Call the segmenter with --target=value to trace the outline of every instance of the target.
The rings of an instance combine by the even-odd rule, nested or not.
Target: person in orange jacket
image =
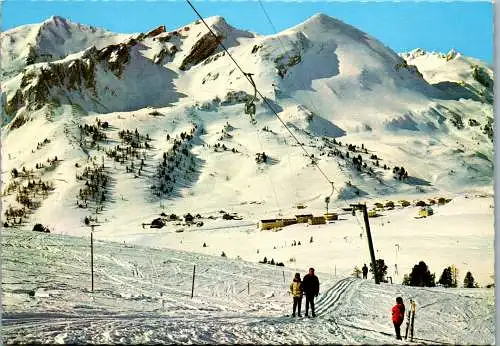
[[[396,303],[397,304],[392,307],[392,319],[395,329],[396,334],[396,338],[401,341],[400,327],[403,322],[404,318],[405,308],[402,297],[397,297],[396,299]]]

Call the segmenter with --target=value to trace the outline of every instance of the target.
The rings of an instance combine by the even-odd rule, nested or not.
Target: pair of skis
[[[408,338],[408,333],[410,330],[410,341],[413,341],[414,331],[414,323],[416,307],[416,304],[414,300],[410,299],[410,309],[408,310],[407,319],[406,329],[405,336],[405,340],[409,339]]]

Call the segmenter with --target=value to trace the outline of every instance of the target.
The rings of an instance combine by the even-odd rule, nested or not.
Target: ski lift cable
[[[271,18],[267,12],[262,1],[263,0],[258,0],[261,8],[267,20],[272,27],[274,31],[274,32],[277,36],[276,37],[280,43],[283,53],[286,53],[286,48],[283,42],[279,36],[276,27],[271,19]],[[318,109],[315,104],[313,100],[309,94],[306,94],[309,99],[311,105],[314,109],[314,110],[318,115]],[[363,226],[357,214],[354,214],[356,221],[361,229],[363,232],[364,230]],[[333,194],[334,191],[333,182],[329,182],[332,184],[332,191],[328,197],[329,200]],[[349,203],[343,198],[345,197],[341,195],[340,197],[341,197],[345,204],[349,207]],[[292,95],[289,96],[297,101]],[[340,165],[337,161],[336,162]]]
[[[235,59],[222,42],[210,27],[191,2],[190,0],[186,0],[186,1],[196,14],[198,17],[207,28],[214,38],[218,40],[218,43],[224,50],[240,71],[245,77],[250,84],[254,87],[254,91],[261,97],[264,102],[282,124],[292,137],[306,154],[310,158],[312,157],[304,146],[293,133],[290,129],[277,113],[268,100],[261,93],[256,86],[253,80],[242,68]],[[334,190],[334,183],[328,177],[318,164],[316,160],[312,160],[313,165],[316,165],[319,171],[327,181],[332,187]],[[349,205],[343,196],[341,194],[341,197],[346,204]],[[363,231],[363,228],[356,217],[359,225]]]
[[[278,35],[278,32],[268,13],[265,8],[261,0],[258,0],[260,6],[267,20],[272,27],[274,31],[275,34]],[[309,94],[306,94],[310,102],[310,105],[313,107],[316,114],[319,114],[318,109],[315,104],[313,100]],[[282,48],[283,53],[286,53],[286,49],[284,44],[279,36],[276,37],[279,41]],[[361,229],[364,230],[358,218],[357,214],[355,214],[356,220]],[[347,207],[349,207],[349,203],[344,199],[342,195],[341,196],[341,197],[344,201]],[[332,192],[329,197],[330,198],[333,194],[333,184],[332,186]],[[289,96],[295,99],[292,95]],[[339,166],[341,165],[336,161]]]
[[[269,175],[268,175],[271,185],[276,202],[280,215],[282,212],[278,197],[274,185],[271,173],[269,171]],[[264,151],[261,138],[260,137],[259,131],[257,128],[257,135],[259,143],[260,148],[263,153]]]
[[[286,54],[286,49],[284,44],[280,37],[279,38],[278,32],[268,13],[265,8],[261,0],[258,0],[260,6],[265,15],[267,20],[272,27],[277,38],[282,48],[283,53]],[[307,93],[305,93],[310,102],[310,105],[313,107],[316,114],[319,114],[319,111],[310,95]],[[303,82],[301,83],[305,90],[306,88],[307,90],[305,83]],[[289,96],[297,101],[299,101],[292,96],[293,95],[289,95]]]
[[[219,38],[210,27],[203,18],[193,5],[190,0],[186,0],[186,1],[197,15],[210,32],[218,41],[218,43],[224,50],[252,86],[263,101],[274,114],[295,140],[310,159],[312,157],[304,146],[293,133],[290,129],[277,113],[272,106],[268,100],[260,92],[246,72],[242,68],[234,58]],[[319,171],[329,183],[333,183],[328,177],[314,159],[313,164],[317,167]]]
[[[278,33],[277,29],[270,17],[261,0],[258,0],[260,6],[266,18],[270,25],[273,29],[282,49],[283,54],[285,55],[286,53],[286,48]],[[311,96],[307,93],[306,92],[305,96],[309,99],[309,103],[312,107],[313,108],[315,113],[319,114],[318,108],[316,106]],[[328,196],[330,199],[333,194],[334,190],[332,181],[331,184],[332,182],[332,191],[330,195]],[[292,96],[294,95],[289,95],[290,97],[298,102],[299,100]],[[302,80],[302,86],[306,89],[307,89],[305,84]],[[290,159],[288,156],[288,160],[290,161]],[[290,153],[287,154],[290,155]],[[291,165],[290,168],[291,170]]]
[[[268,13],[265,8],[262,2],[262,0],[258,0],[260,6],[267,20],[272,27],[277,36],[278,32]],[[309,94],[306,94],[309,99],[311,105],[314,109],[317,114],[319,113],[317,108],[314,102],[310,96]],[[285,52],[286,54],[286,49],[280,37],[278,35],[277,37],[281,45],[284,54]],[[358,224],[363,231],[364,229],[359,219],[357,214],[355,214],[355,217]],[[343,200],[347,207],[349,204],[341,194],[342,201]],[[332,188],[332,192],[329,197],[333,196],[333,185]],[[360,203],[359,197],[358,196],[357,203]],[[341,165],[336,161],[339,166]],[[291,95],[290,96],[293,98]]]
[[[288,161],[289,171],[292,172],[292,167],[290,157],[290,146],[286,145],[287,149],[287,155]],[[295,200],[298,201],[298,189],[296,185],[294,183],[294,188]],[[283,134],[283,139],[285,145],[286,143],[286,139],[285,134]]]

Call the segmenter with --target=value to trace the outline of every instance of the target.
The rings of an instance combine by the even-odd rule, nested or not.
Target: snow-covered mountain
[[[101,48],[107,45],[120,42],[130,36],[129,34],[117,34],[101,29],[76,23],[64,18],[57,16],[53,16],[42,23],[26,25],[11,29],[4,32],[0,33],[1,47],[1,52],[0,63],[2,67],[0,78],[2,82],[19,73],[27,66],[39,62],[50,62],[59,60],[69,55],[83,50],[89,47],[94,46]]]
[[[417,289],[399,285],[415,264],[424,259],[438,279],[442,269],[453,264],[460,269],[460,284],[470,270],[483,288],[494,280],[493,239],[493,72],[486,64],[453,51],[447,54],[429,53],[419,49],[399,55],[366,33],[333,18],[320,14],[276,35],[265,36],[236,29],[219,16],[205,19],[216,37],[199,20],[169,32],[163,25],[146,33],[116,34],[54,16],[43,23],[23,26],[2,33],[2,232],[2,261],[9,261],[3,272],[4,307],[8,314],[5,332],[9,342],[49,342],[302,343],[387,343],[394,339],[386,311],[396,296],[415,297],[425,319],[434,323],[417,325],[419,343],[491,343],[494,336],[492,290]],[[278,318],[269,323],[269,317],[281,314],[288,299],[280,280],[314,265],[325,280],[318,306],[324,313],[317,326],[299,322],[311,330],[311,339],[294,331],[295,324]],[[377,286],[349,278],[355,265],[369,262],[364,225],[359,215],[347,210],[350,203],[365,202],[372,211],[370,220],[377,258],[384,259],[394,285]],[[91,225],[97,239],[128,243],[124,247],[102,241],[96,253],[100,292],[92,294],[80,287],[68,287],[67,280],[82,283],[88,260],[86,246],[74,236],[88,236]],[[260,219],[291,218],[298,214],[322,215],[326,210],[338,213],[340,219],[321,225],[299,224],[278,228],[278,232],[261,232],[257,225]],[[199,300],[186,299],[192,264],[204,263],[217,273],[216,283],[199,286]],[[220,45],[221,41],[245,73],[251,73],[258,90],[255,119],[244,112],[254,95],[253,87]],[[107,326],[98,333],[83,327],[98,310],[97,322]],[[284,262],[286,269],[256,264],[265,257]],[[421,204],[433,205],[435,215],[417,219]],[[151,325],[163,328],[164,318],[171,319],[172,334],[152,331]],[[76,327],[55,334],[60,318]],[[198,326],[208,316],[220,318],[200,332]],[[12,277],[17,264],[27,267],[20,281]],[[37,223],[56,234],[29,233]],[[443,334],[439,326],[455,318],[451,333]],[[177,320],[158,306],[184,312]],[[242,291],[251,280],[259,288],[249,294]],[[252,302],[264,299],[272,305],[252,306]],[[143,324],[129,325],[130,318],[143,318]],[[352,315],[338,301],[349,301]],[[45,280],[40,271],[55,279]],[[228,328],[220,332],[220,321]],[[285,331],[278,339],[276,330]],[[297,239],[302,245],[290,246]]]
[[[88,156],[118,170],[107,173],[115,186],[107,190],[111,198],[128,194],[131,186],[145,207],[155,200],[153,180],[166,180],[165,171],[157,172],[163,153],[172,150],[173,141],[165,138],[168,132],[172,138],[197,127],[188,144],[191,174],[169,171],[184,183],[164,182],[160,198],[174,204],[191,197],[217,201],[205,192],[215,183],[224,199],[237,203],[279,197],[275,195],[259,196],[254,186],[278,185],[282,200],[297,202],[313,200],[323,204],[321,196],[331,189],[326,181],[311,184],[308,177],[320,177],[308,158],[262,100],[257,101],[257,125],[253,126],[242,110],[253,91],[248,81],[219,46],[218,41],[224,43],[243,70],[252,73],[260,92],[324,168],[335,184],[337,197],[372,196],[402,192],[451,190],[458,191],[476,186],[492,187],[493,108],[491,103],[492,71],[480,62],[451,53],[444,57],[417,50],[401,57],[372,37],[338,20],[319,14],[294,27],[272,36],[262,36],[233,28],[220,17],[212,17],[206,20],[219,38],[214,38],[200,20],[169,32],[163,26],[142,34],[120,35],[74,23],[59,17],[53,17],[43,23],[19,27],[3,33],[3,53],[4,64],[19,72],[3,82],[3,167],[6,186],[16,181],[9,172],[26,168],[37,177],[52,180],[54,189],[31,218],[46,222],[47,213],[71,215],[71,223],[83,218],[86,210],[73,209],[79,185],[77,164],[84,166]],[[120,141],[119,131],[136,129],[149,138],[148,147],[139,146],[135,165],[142,160],[140,177],[131,181],[120,173],[135,170],[109,152]],[[55,169],[40,171],[35,163],[55,157],[59,157]],[[410,178],[401,182],[393,179],[395,166],[405,168]],[[268,152],[272,164],[257,165],[254,159],[257,152]],[[97,117],[111,126],[95,131],[82,128],[92,125]],[[28,63],[21,50],[31,45],[36,58]],[[7,205],[15,206],[12,190],[4,199]],[[216,144],[236,151],[213,152]],[[118,213],[119,204],[115,201],[106,207]],[[67,183],[56,183],[55,176],[63,176]],[[359,155],[361,160],[354,164],[351,157]],[[67,202],[54,204],[53,198]]]

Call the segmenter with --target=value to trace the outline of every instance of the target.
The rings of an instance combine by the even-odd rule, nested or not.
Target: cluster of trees
[[[11,206],[5,210],[4,215],[6,220],[3,225],[5,228],[9,227],[14,224],[21,224],[23,220],[24,216],[25,218],[29,211],[26,207],[19,208],[15,208]]]
[[[49,191],[53,190],[53,186],[52,182],[44,181],[43,182],[40,178],[38,182],[34,180],[28,180],[27,186],[22,186],[18,191],[16,197],[16,201],[22,205],[29,209],[34,209],[38,208],[41,204],[41,200],[47,197]],[[36,198],[40,196],[42,198]]]
[[[368,152],[367,148],[364,147],[364,145],[363,143],[360,150],[358,150],[356,145],[348,144],[347,145],[347,149],[348,151],[357,152],[357,151],[362,152],[366,154],[368,154]]]
[[[47,158],[47,162],[49,165],[50,166],[46,169],[53,169],[59,162],[57,155],[56,157],[55,155],[54,159]],[[36,163],[35,168],[37,169],[41,169],[45,168],[45,167],[44,163]]]
[[[25,185],[18,181],[14,181],[10,183],[6,191],[6,194],[16,190],[16,202],[22,205],[22,208],[16,208],[10,207],[4,211],[4,215],[6,219],[4,223],[4,228],[14,224],[21,224],[23,219],[27,214],[31,210],[39,208],[42,202],[54,188],[52,182],[32,179],[34,180],[29,179]]]
[[[191,141],[198,128],[198,124],[193,124],[193,126],[189,132],[182,132],[179,137],[174,139],[173,145],[168,151],[163,153],[162,160],[157,167],[155,177],[154,175],[155,184],[151,186],[153,194],[159,197],[165,194],[169,194],[173,192],[177,181],[183,179],[187,179],[189,174],[196,172],[196,166],[195,157],[190,153],[189,148],[192,146]]]
[[[448,120],[458,129],[461,130],[465,127],[463,123],[462,117],[458,114],[450,110],[448,110],[448,114],[449,116]]]
[[[134,132],[127,129],[119,131],[118,135],[122,142],[122,145],[117,145],[111,149],[105,151],[106,155],[122,165],[125,164],[127,173],[133,173],[136,178],[142,175],[143,170],[146,165],[145,160],[147,157],[147,150],[151,149],[149,142],[151,140],[148,134],[144,135],[140,133],[136,128]],[[137,162],[134,160],[141,160]]]
[[[427,265],[424,261],[421,261],[414,266],[410,274],[405,274],[402,284],[404,285],[422,287],[436,287],[435,274],[431,273]],[[458,287],[458,269],[453,266],[447,266],[443,271],[437,283],[445,287]],[[388,268],[383,259],[377,259],[376,261],[377,277],[379,282],[387,282],[386,277]],[[463,287],[468,288],[475,288],[479,287],[470,271],[468,271],[465,276],[463,283]],[[361,270],[355,265],[352,275],[359,278]],[[371,262],[369,271],[374,275],[373,265]]]
[[[424,287],[435,287],[435,275],[433,272],[431,275],[430,271],[424,261],[420,261],[417,265],[414,266],[410,274],[405,274],[402,284],[404,285]]]
[[[368,167],[366,159],[364,161],[360,153],[356,156],[351,156],[348,152],[358,152],[368,154],[367,148],[362,144],[360,149],[358,146],[351,144],[346,143],[347,151],[344,153],[342,152],[334,146],[342,146],[341,142],[334,139],[331,141],[327,139],[323,139],[328,147],[333,150],[328,153],[328,156],[335,156],[339,157],[344,160],[351,159],[351,163],[354,168],[359,172],[365,171],[369,176],[375,176],[381,183],[381,178],[376,176],[375,172],[373,167]],[[399,180],[403,180],[408,178],[408,172],[402,167],[393,167],[394,178]],[[376,155],[371,153],[370,159],[372,160],[373,166],[377,167],[381,167],[379,160],[381,159]],[[385,164],[382,167],[385,170],[390,170],[390,167]]]
[[[219,141],[222,141],[226,139],[230,139],[234,136],[229,132],[235,129],[234,128],[229,122],[226,122],[226,123],[221,131],[222,135],[222,136],[218,138],[218,142],[213,145],[213,149],[215,153],[221,150],[224,151],[230,151],[234,153],[238,153],[238,150],[235,148],[230,148],[224,143],[219,143]],[[200,130],[203,135],[204,131],[202,128],[201,130]],[[208,145],[209,149],[212,146]]]
[[[147,149],[151,148],[150,147],[149,141],[151,140],[148,133],[144,136],[145,135],[140,134],[136,127],[135,131],[131,131],[127,129],[119,131],[118,134],[119,137],[122,141],[122,143],[129,145],[133,148],[139,148],[143,147]]]
[[[77,206],[81,208],[88,208],[88,202],[94,202],[96,205],[96,212],[102,209],[105,202],[108,189],[109,178],[105,171],[104,164],[97,164],[93,161],[91,166],[86,166],[81,174],[76,176],[77,180],[84,180],[85,182],[84,186],[80,189],[76,201]]]
[[[255,159],[256,163],[258,164],[262,163],[266,163],[268,158],[268,157],[265,152],[261,152],[263,153],[257,153]]]
[[[12,178],[20,178],[18,177],[24,178],[28,178],[33,175],[33,169],[27,169],[25,168],[27,167],[23,166],[21,171],[19,172],[16,167],[12,168],[11,173]]]
[[[139,151],[138,149],[128,145],[124,146],[117,145],[113,148],[105,151],[105,154],[116,162],[118,162],[121,164],[138,159],[139,160],[142,156],[142,160],[146,159],[147,155],[146,154],[146,150]],[[144,163],[140,164],[144,166]]]
[[[234,148],[230,149],[223,143],[222,146],[220,143],[216,143],[213,147],[214,148],[214,152],[218,152],[219,150],[226,151],[230,150],[230,151],[234,153],[238,153],[238,150],[233,147]]]
[[[102,141],[108,138],[102,129],[107,128],[109,126],[107,122],[102,123],[97,119],[95,125],[90,125],[86,124],[82,125],[79,125],[80,134],[80,138],[79,142],[80,146],[86,146],[86,137],[91,137],[91,142],[90,147],[94,147],[98,141]],[[104,128],[104,124],[106,124]]]
[[[269,261],[268,261],[267,257],[264,257],[262,261],[259,261],[259,263],[263,264],[267,264],[279,266],[284,266],[284,263],[282,262],[275,262],[273,258]]]
[[[404,276],[403,285],[426,287],[436,287],[435,274],[431,273],[427,265],[424,261],[421,261],[414,266],[411,273]],[[458,269],[453,266],[447,266],[443,271],[438,281],[439,284],[445,287],[458,287]],[[465,276],[463,283],[463,287],[468,288],[475,288],[479,287],[470,271],[468,271]]]
[[[37,145],[37,150],[42,148],[45,145],[51,142],[49,139],[45,138],[42,142],[38,142]]]
[[[4,211],[5,220],[4,227],[8,227],[14,224],[21,224],[25,216],[32,210],[39,208],[43,200],[48,197],[49,192],[54,189],[53,183],[50,181],[43,181],[40,177],[37,181],[34,169],[27,169],[24,165],[20,171],[16,168],[12,168],[10,174],[13,179],[7,186],[3,193],[7,195],[13,192],[16,194],[15,200],[23,207],[20,208],[10,207]],[[57,156],[53,160],[49,159],[46,160],[52,165],[55,165],[58,161]],[[41,168],[37,163],[36,168]]]
[[[283,79],[287,73],[289,67],[291,67],[301,62],[301,57],[300,53],[298,53],[294,55],[280,55],[276,57],[274,61],[276,69],[278,75]]]
[[[403,166],[399,167],[397,166],[393,168],[393,170],[394,178],[400,180],[406,180],[408,177],[408,173],[404,168]]]
[[[367,163],[360,154],[356,156],[349,154],[349,152],[356,152],[368,154],[367,148],[362,144],[360,149],[355,145],[350,144],[346,144],[347,148],[347,152],[343,153],[333,145],[343,146],[340,141],[336,141],[335,139],[331,142],[325,139],[325,141],[330,149],[335,149],[329,152],[327,156],[335,156],[339,157],[344,160],[351,159],[351,164],[359,173],[364,171],[370,176],[376,176],[375,171],[371,165],[369,168]],[[380,166],[379,162],[380,158],[373,154],[369,157],[373,160],[373,166],[378,167]],[[385,170],[389,168],[385,163],[383,167]]]

